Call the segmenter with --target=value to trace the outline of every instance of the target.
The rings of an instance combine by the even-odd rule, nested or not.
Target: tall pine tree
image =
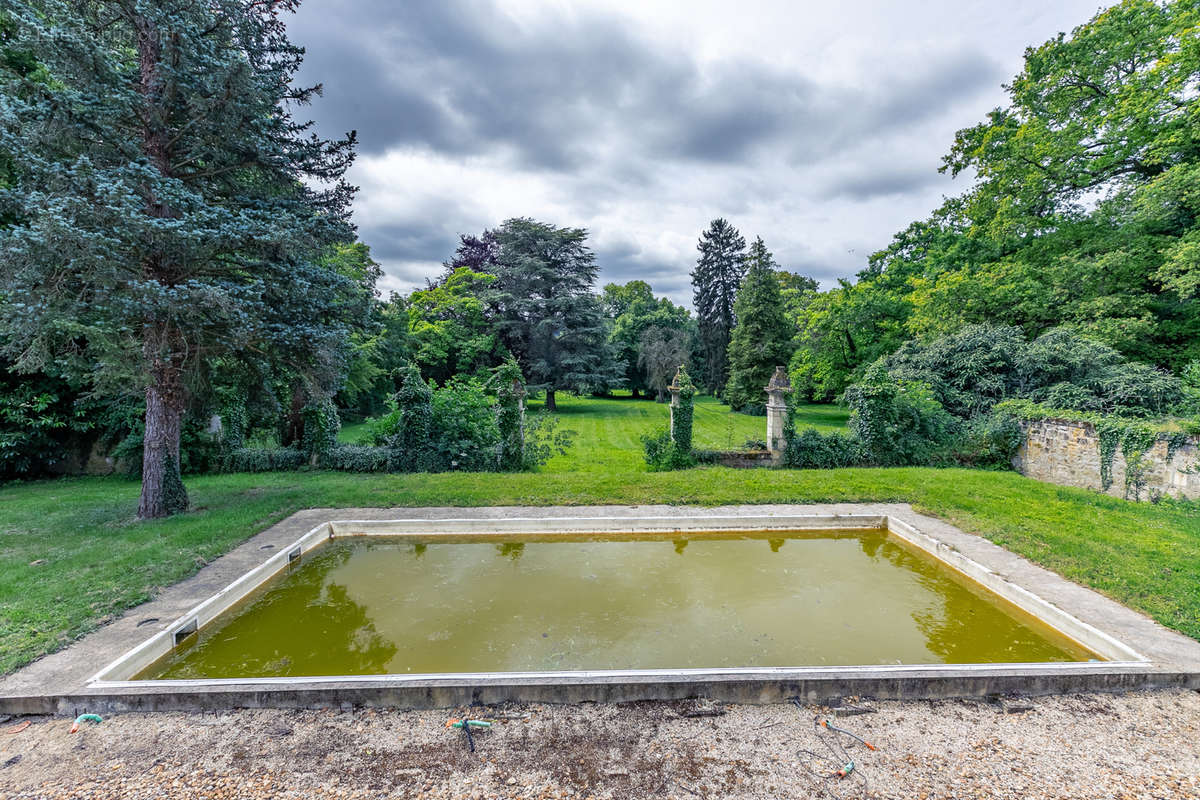
[[[691,274],[693,286],[693,302],[698,318],[700,342],[704,364],[702,382],[709,393],[722,396],[729,375],[728,346],[736,321],[734,303],[745,269],[745,240],[735,228],[723,218],[716,218],[702,235],[697,247],[700,254],[696,268]]]
[[[146,404],[140,518],[161,517],[188,505],[179,471],[180,425],[194,378],[217,359],[269,356],[294,371],[337,370],[344,359],[349,328],[366,312],[353,280],[320,261],[332,244],[354,239],[347,213],[353,190],[341,178],[353,157],[353,136],[336,142],[317,138],[291,112],[317,91],[290,85],[304,53],[287,39],[281,15],[294,9],[296,1],[208,0],[202,3],[161,3],[148,0],[8,0],[7,47],[36,52],[41,68],[33,74],[0,70],[0,150],[13,166],[8,186],[0,190],[0,212],[16,221],[0,232],[0,321],[6,353],[24,371],[54,363],[87,376],[97,390],[120,392],[141,386]]]
[[[764,391],[777,365],[787,365],[792,354],[793,326],[786,318],[776,263],[762,240],[759,236],[751,246],[747,260],[748,267],[738,292],[734,309],[738,323],[732,334],[729,349],[730,374],[726,392],[727,401],[734,409],[741,410],[758,406],[765,401]]]

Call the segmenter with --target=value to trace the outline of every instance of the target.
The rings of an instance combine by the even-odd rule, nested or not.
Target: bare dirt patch
[[[39,718],[19,733],[0,735],[0,798],[466,798],[852,798],[1181,798],[1200,798],[1200,693],[1165,690],[1119,696],[1087,695],[997,701],[881,702],[855,699],[843,712],[787,705],[734,706],[688,703],[509,707],[407,712],[388,710],[249,710],[207,714],[125,714],[68,735],[71,719]],[[444,728],[446,720],[468,713],[472,718],[499,718],[491,730],[475,734],[477,752],[470,753],[463,732]],[[826,718],[876,744],[878,751],[814,728],[813,717]],[[841,746],[856,768],[845,780],[832,776],[841,754],[826,745]]]

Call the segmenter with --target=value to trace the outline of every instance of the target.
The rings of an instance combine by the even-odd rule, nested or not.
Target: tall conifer
[[[320,263],[331,244],[354,239],[347,212],[353,189],[341,180],[353,157],[354,136],[334,142],[318,138],[291,114],[317,91],[290,85],[304,52],[287,39],[282,17],[297,3],[244,0],[168,3],[145,0],[8,0],[6,47],[36,53],[40,68],[31,73],[0,67],[0,151],[12,166],[8,185],[0,188],[0,213],[15,222],[0,232],[0,321],[6,353],[24,371],[55,363],[85,375],[99,391],[143,390],[146,404],[140,518],[161,517],[187,506],[179,471],[180,423],[193,379],[215,360],[263,356],[295,370],[339,368],[352,317],[365,311],[351,300],[353,280]]]
[[[702,234],[697,248],[700,253],[696,268],[691,274],[693,286],[693,302],[698,318],[700,342],[704,364],[702,382],[709,393],[719,395],[723,393],[729,373],[728,348],[731,334],[736,324],[734,303],[745,269],[745,240],[735,228],[723,218],[716,218]]]
[[[785,315],[776,263],[760,236],[751,246],[747,260],[748,267],[736,298],[735,313],[738,323],[732,335],[729,347],[730,375],[726,392],[728,403],[737,410],[765,403],[764,390],[777,365],[787,365],[792,353],[792,342],[795,332]]]

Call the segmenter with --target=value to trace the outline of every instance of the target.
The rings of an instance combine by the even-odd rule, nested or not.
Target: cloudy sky
[[[604,282],[642,279],[679,302],[690,303],[696,239],[712,217],[725,216],[749,239],[761,235],[783,267],[816,277],[825,285],[854,273],[899,230],[966,186],[936,172],[956,130],[975,123],[1005,98],[1001,85],[1020,70],[1023,50],[1089,19],[1099,0],[842,0],[836,3],[784,0],[306,0],[290,26],[292,38],[309,50],[301,80],[324,83],[325,93],[310,110],[322,135],[358,130],[361,150],[350,177],[361,189],[354,208],[360,235],[387,273],[382,290],[407,290],[424,283],[452,253],[459,233],[476,233],[516,215],[590,229]]]

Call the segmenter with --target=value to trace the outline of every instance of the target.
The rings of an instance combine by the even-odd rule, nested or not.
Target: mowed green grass
[[[574,432],[573,445],[567,453],[555,456],[544,467],[543,472],[646,472],[641,436],[665,430],[669,423],[669,406],[649,399],[634,399],[623,395],[610,398],[573,397],[568,395],[557,398],[559,429]],[[695,400],[693,438],[694,446],[701,449],[741,449],[749,438],[764,442],[766,435],[766,417],[736,413],[714,398],[702,396]],[[797,423],[802,427],[814,427],[824,431],[845,428],[849,412],[837,406],[811,404],[797,408]],[[540,400],[529,403],[529,412],[535,414],[543,410]]]
[[[665,423],[665,407],[626,400],[579,401],[594,411],[571,410],[576,400],[563,403],[562,424],[582,434],[570,458],[539,473],[508,474],[371,475],[313,472],[193,476],[186,479],[194,510],[171,519],[145,523],[134,521],[139,484],[123,478],[75,478],[0,487],[0,673],[6,673],[66,644],[166,586],[183,579],[250,536],[295,511],[308,507],[635,504],[714,504],[899,501],[984,536],[1070,578],[1151,615],[1160,622],[1200,640],[1200,503],[1133,504],[1095,493],[1034,482],[1013,473],[955,469],[735,470],[713,466],[666,474],[643,472],[637,431]],[[723,446],[723,440],[698,438],[698,443]],[[721,437],[723,420],[705,436]],[[754,430],[763,418],[744,418]],[[594,443],[595,434],[605,436],[603,447]]]

